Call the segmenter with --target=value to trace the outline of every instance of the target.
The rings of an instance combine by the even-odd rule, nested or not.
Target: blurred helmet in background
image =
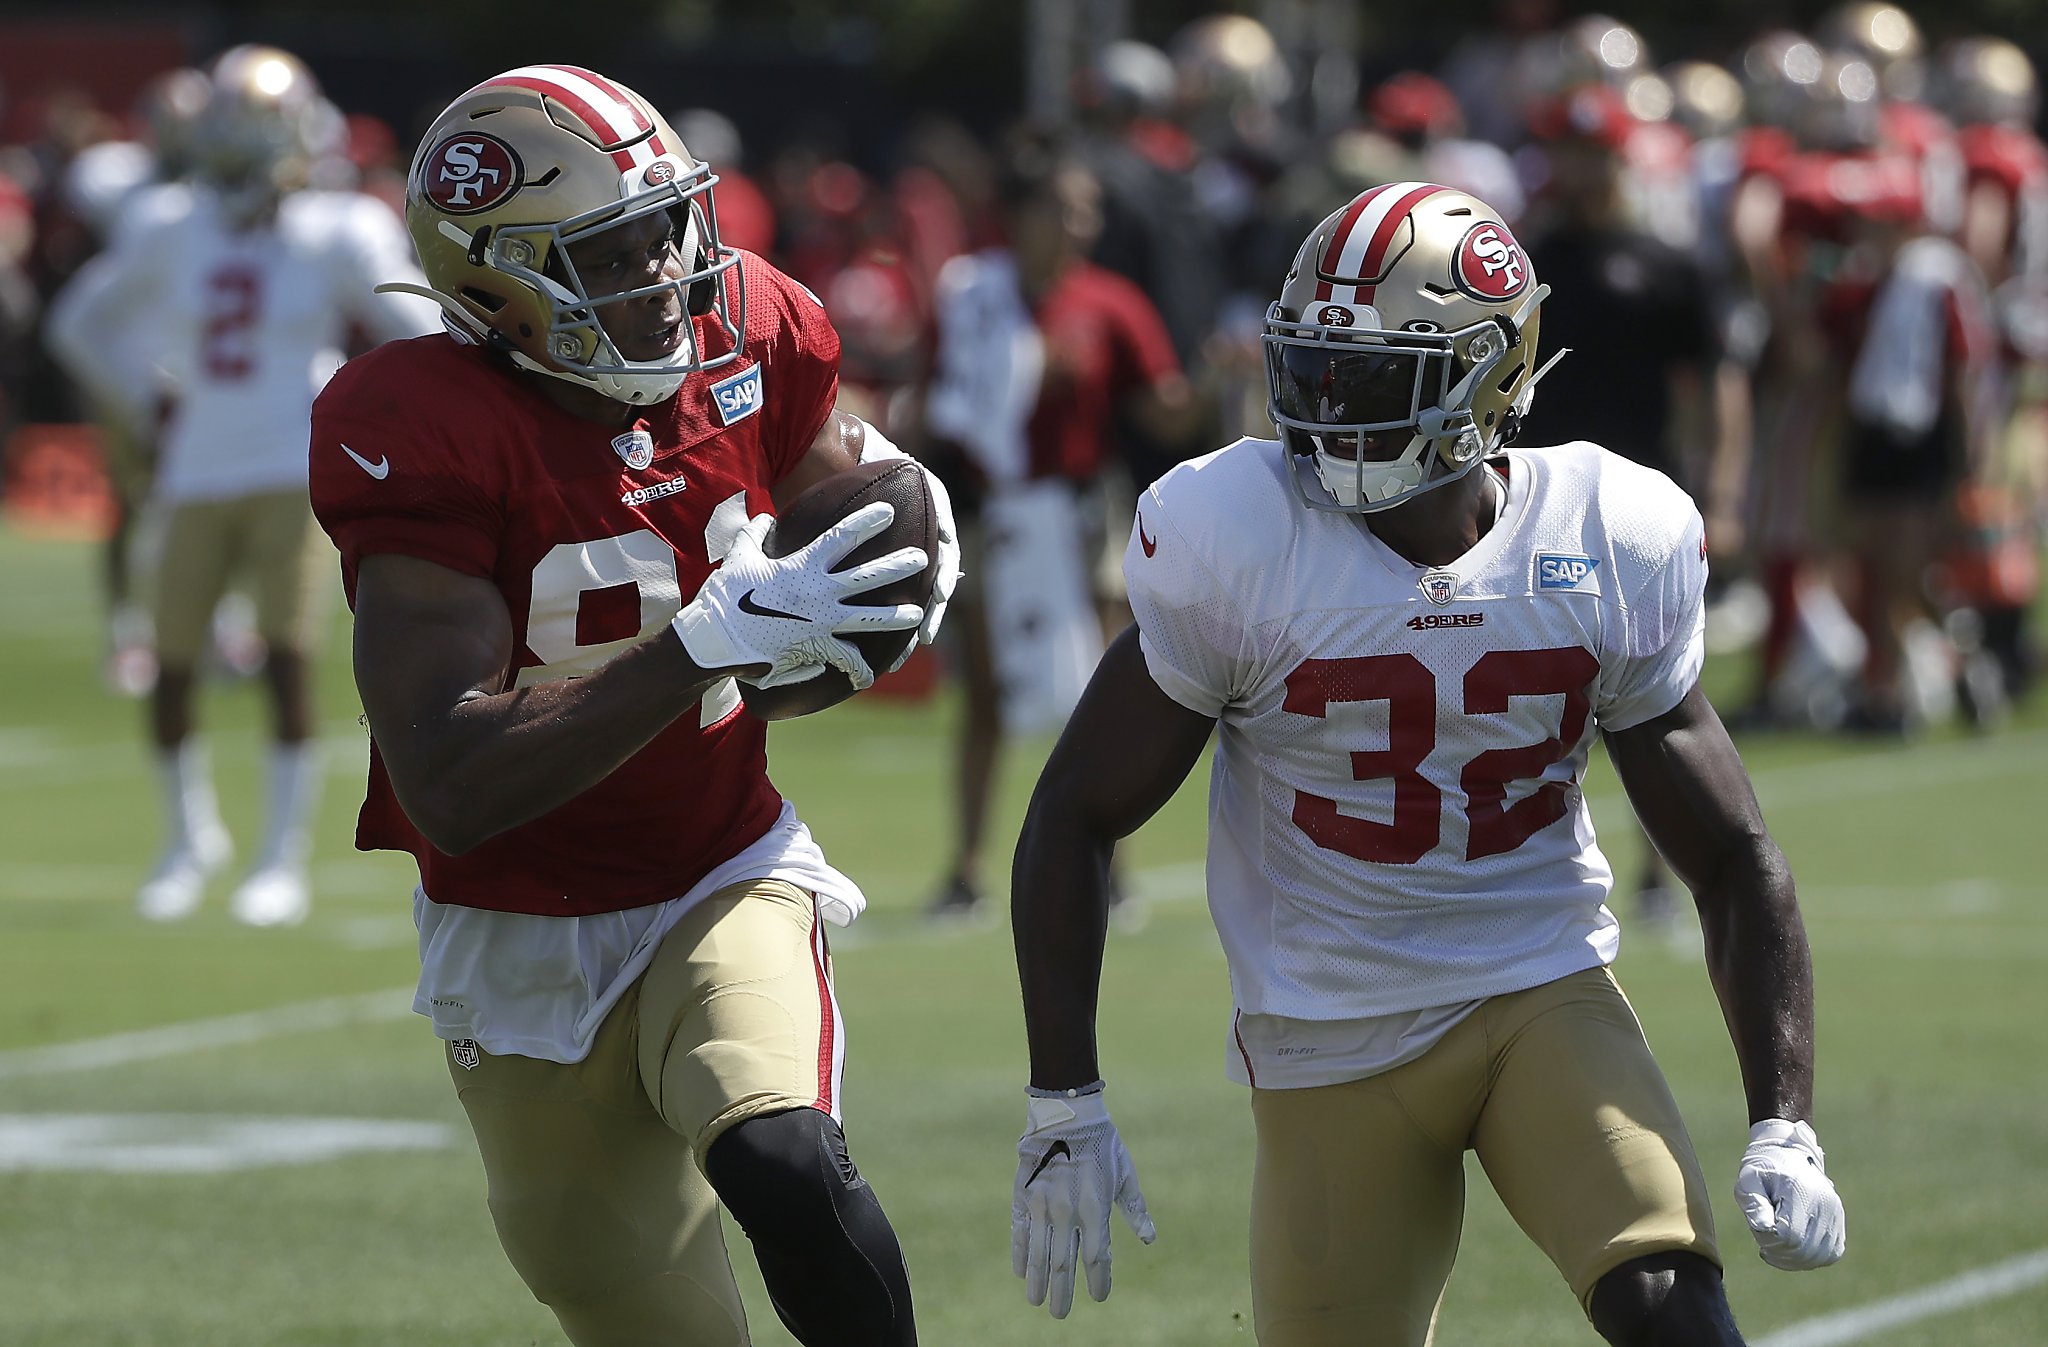
[[[215,189],[230,219],[252,221],[274,206],[282,195],[303,186],[332,116],[309,69],[295,56],[278,48],[249,44],[230,49],[217,58],[209,71],[210,93],[193,131],[193,164],[198,175]]]
[[[1790,30],[1773,30],[1757,38],[1743,51],[1738,75],[1744,92],[1744,104],[1751,123],[1795,132],[1822,76],[1824,61],[1820,46],[1807,37]]]
[[[211,95],[211,82],[205,73],[195,68],[182,67],[163,72],[149,80],[136,99],[135,114],[155,153],[158,179],[168,180],[181,178],[191,171],[198,123],[204,114]]]
[[[1881,92],[1878,74],[1866,61],[1831,51],[1825,58],[1820,77],[1813,86],[1812,95],[1796,127],[1801,144],[1810,149],[1831,152],[1848,152],[1872,149],[1881,139]]]
[[[1917,24],[1904,9],[1893,3],[1863,3],[1839,5],[1821,19],[1815,34],[1824,47],[1864,61],[1878,76],[1882,98],[1918,101],[1925,92],[1924,43]]]
[[[1723,66],[1699,60],[1673,62],[1662,73],[1672,96],[1671,117],[1695,139],[1701,141],[1729,136],[1742,127],[1744,112],[1744,92],[1741,82]]]
[[[1079,102],[1085,110],[1108,121],[1120,123],[1139,118],[1163,118],[1172,114],[1178,77],[1174,63],[1163,50],[1139,41],[1121,40],[1104,46],[1079,81]]]
[[[1293,92],[1293,77],[1273,35],[1258,21],[1243,15],[1222,14],[1198,18],[1178,30],[1167,47],[1175,70],[1178,99],[1189,130],[1203,143],[1216,148],[1270,138],[1278,109]]]
[[[1462,134],[1464,127],[1463,113],[1452,91],[1440,81],[1420,71],[1402,71],[1376,87],[1366,100],[1366,110],[1377,130],[1411,145]]]
[[[2038,113],[2039,97],[2037,77],[2031,62],[2021,48],[1999,37],[1979,36],[1951,41],[1940,50],[1935,64],[1932,94],[1937,107],[1958,125],[1998,125],[2030,130]]]

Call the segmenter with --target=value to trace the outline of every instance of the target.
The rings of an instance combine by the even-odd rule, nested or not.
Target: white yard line
[[[0,1052],[0,1080],[88,1071],[164,1058],[191,1052],[252,1043],[293,1033],[315,1032],[353,1024],[400,1020],[411,1013],[411,985],[367,993],[299,1002],[229,1016],[168,1024],[159,1027],[58,1044]]]
[[[1968,1272],[1924,1288],[1843,1311],[1804,1320],[1757,1340],[1756,1347],[1837,1347],[1862,1342],[1891,1329],[2020,1293],[2048,1281],[2048,1249],[2043,1249]]]

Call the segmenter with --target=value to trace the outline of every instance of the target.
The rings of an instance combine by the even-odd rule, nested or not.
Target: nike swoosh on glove
[[[1025,1281],[1027,1298],[1032,1305],[1046,1305],[1055,1318],[1064,1318],[1072,1307],[1077,1261],[1083,1269],[1090,1297],[1101,1303],[1111,1289],[1110,1211],[1113,1205],[1143,1244],[1157,1238],[1129,1154],[1108,1115],[1100,1087],[1079,1095],[1029,1093],[1027,1101],[1027,1128],[1018,1145],[1019,1161],[1013,1192],[1012,1223],[1013,1271]]]
[[[889,526],[895,511],[887,502],[874,502],[852,513],[786,558],[770,558],[761,550],[773,516],[757,515],[740,530],[723,560],[671,624],[694,662],[705,670],[740,670],[763,665],[766,672],[738,675],[757,686],[768,687],[816,676],[827,666],[844,671],[856,689],[869,687],[875,675],[856,646],[841,637],[859,633],[904,630],[918,626],[925,614],[917,604],[869,605],[856,602],[860,594],[922,571],[929,560],[920,548],[904,548],[875,560],[834,570],[847,555]]]
[[[1736,1199],[1765,1262],[1783,1270],[1808,1270],[1831,1265],[1844,1255],[1846,1236],[1843,1202],[1824,1170],[1825,1156],[1809,1123],[1769,1118],[1753,1126],[1734,1187]]]

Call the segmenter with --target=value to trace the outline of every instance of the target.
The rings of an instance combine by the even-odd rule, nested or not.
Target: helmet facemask
[[[1528,406],[1533,385],[1522,329],[1549,289],[1537,285],[1512,315],[1492,315],[1458,331],[1445,333],[1364,328],[1331,328],[1292,319],[1278,303],[1269,312],[1264,338],[1269,390],[1269,413],[1294,461],[1298,488],[1310,507],[1358,513],[1376,513],[1465,476],[1489,452],[1507,443]],[[1493,384],[1505,395],[1520,381],[1513,405],[1499,426],[1481,426],[1472,410],[1476,394]]]
[[[471,234],[444,220],[441,230],[466,245],[474,262],[530,288],[545,303],[547,325],[537,344],[547,353],[545,364],[506,342],[509,355],[523,367],[589,387],[612,400],[650,406],[669,398],[693,372],[718,368],[738,358],[744,331],[744,279],[738,252],[720,241],[711,189],[718,178],[698,162],[660,185],[643,188],[644,176],[636,169],[622,199],[555,222],[505,225]],[[583,274],[571,251],[607,233],[665,213],[670,231],[658,243],[683,258],[682,274],[670,278],[666,250],[660,280],[618,288],[610,277]],[[683,316],[679,344],[659,359],[628,359],[604,325],[605,309],[624,304],[645,304],[672,292]],[[724,353],[706,357],[695,320],[704,316],[726,339]],[[468,288],[464,298],[488,310],[481,288]],[[620,280],[641,274],[630,263]]]

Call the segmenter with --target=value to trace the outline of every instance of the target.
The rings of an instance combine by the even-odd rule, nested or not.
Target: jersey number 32
[[[1365,861],[1387,864],[1415,864],[1440,842],[1443,792],[1419,770],[1437,742],[1438,689],[1430,668],[1406,652],[1352,658],[1307,660],[1286,677],[1285,711],[1322,719],[1331,703],[1384,701],[1388,706],[1388,748],[1350,753],[1354,780],[1390,779],[1394,784],[1394,817],[1387,824],[1340,813],[1336,801],[1297,790],[1292,821],[1319,846]],[[1534,779],[1570,754],[1584,732],[1591,705],[1586,691],[1600,670],[1596,656],[1581,647],[1488,652],[1464,675],[1464,712],[1469,715],[1503,714],[1514,697],[1564,695],[1557,735],[1535,744],[1482,751],[1463,766],[1460,783],[1467,800],[1467,861],[1506,853],[1565,815],[1568,782],[1549,780],[1512,805],[1505,803],[1510,782]]]

